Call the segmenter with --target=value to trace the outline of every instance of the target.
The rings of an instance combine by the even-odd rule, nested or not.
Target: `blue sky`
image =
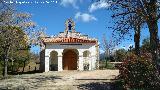
[[[17,0],[21,2],[24,1],[29,2],[33,2],[29,4],[30,3],[24,4],[17,4],[17,10],[21,12],[27,12],[32,14],[32,20],[36,22],[37,23],[39,27],[43,27],[47,28],[45,32],[48,34],[46,35],[55,35],[59,33],[60,32],[64,31],[65,27],[64,23],[68,18],[72,18],[75,21],[76,25],[76,31],[83,33],[81,34],[86,34],[90,36],[91,37],[98,38],[100,43],[102,43],[102,40],[103,34],[106,34],[107,41],[108,40],[112,39],[111,36],[112,31],[107,29],[106,27],[110,26],[113,24],[111,22],[113,21],[111,17],[111,13],[106,9],[109,5],[102,0],[98,3],[92,2],[92,0],[47,0],[37,0],[38,4],[37,2],[36,4],[34,0]],[[124,45],[126,48],[131,44],[133,44],[133,41],[126,41],[126,40],[123,42],[118,46],[115,48],[122,48]],[[147,29],[143,29],[142,32],[142,39],[148,36],[149,34]],[[34,52],[38,52],[39,50],[38,46],[31,49]],[[46,1],[48,2],[50,3],[46,3]]]

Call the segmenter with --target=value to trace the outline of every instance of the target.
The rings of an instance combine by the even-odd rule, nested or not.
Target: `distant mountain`
[[[101,53],[100,56],[100,60],[105,60],[105,56],[106,57],[105,53]]]

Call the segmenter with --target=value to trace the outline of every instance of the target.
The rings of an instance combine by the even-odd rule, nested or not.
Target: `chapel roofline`
[[[65,28],[64,32],[59,32],[59,34],[55,36],[49,37],[45,37],[41,38],[42,42],[45,43],[98,43],[98,39],[92,38],[91,38],[87,35],[83,35],[79,32],[76,32],[75,27],[75,22],[71,19],[67,19],[69,20],[66,20],[65,24]]]
[[[42,42],[45,43],[96,43],[99,41],[96,39],[86,39],[80,38],[66,37],[60,37],[56,38],[52,37],[48,38],[50,37],[44,37],[43,39],[42,37]]]

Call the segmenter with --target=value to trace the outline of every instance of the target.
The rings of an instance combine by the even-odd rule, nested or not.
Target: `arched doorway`
[[[90,51],[87,50],[83,52],[83,61],[84,59],[83,64],[84,62],[83,66],[84,70],[89,70],[90,65],[89,67],[90,64],[89,61],[90,63],[90,53],[91,55]]]
[[[49,61],[50,67],[50,71],[58,71],[58,53],[56,51],[52,51],[50,54],[50,63]]]
[[[78,55],[75,50],[64,50],[63,55],[63,70],[77,70],[77,63]]]

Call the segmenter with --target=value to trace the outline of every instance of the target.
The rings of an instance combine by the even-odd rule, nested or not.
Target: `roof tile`
[[[80,38],[66,37],[58,37],[54,38],[42,38],[42,42],[47,43],[96,43],[97,41],[96,40],[92,40]]]

